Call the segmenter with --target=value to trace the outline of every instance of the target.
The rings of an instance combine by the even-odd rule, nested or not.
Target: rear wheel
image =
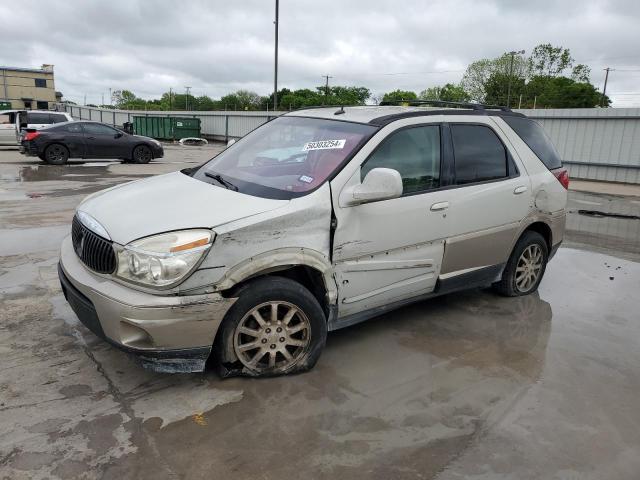
[[[44,159],[47,163],[55,165],[59,165],[66,164],[68,160],[69,156],[69,152],[67,148],[63,145],[59,144],[52,144],[47,147],[44,152]]]
[[[508,261],[502,276],[501,280],[493,285],[497,292],[505,296],[519,296],[529,294],[537,290],[545,271],[548,258],[548,247],[546,241],[539,233],[532,231],[526,231],[521,237],[517,243]]]
[[[315,365],[326,342],[327,329],[325,315],[316,298],[304,287],[298,283],[289,279],[278,277],[263,277],[247,284],[236,292],[238,299],[228,312],[218,334],[215,349],[219,361],[228,373],[255,376],[272,376],[308,370]]]
[[[133,162],[140,164],[145,164],[149,162],[152,158],[152,153],[148,146],[142,145],[138,145],[140,146],[135,147],[133,151]]]

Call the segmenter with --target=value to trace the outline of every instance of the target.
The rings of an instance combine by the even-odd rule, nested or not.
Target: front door
[[[115,129],[103,124],[95,123],[83,122],[83,127],[85,135],[87,154],[87,158],[117,159],[125,156],[124,147],[125,142],[122,136],[116,136],[120,133]]]
[[[403,195],[398,198],[351,206],[340,205],[339,192],[334,193],[334,207],[337,223],[334,235],[332,256],[339,292],[339,317],[379,307],[431,292],[439,275],[448,225],[447,210],[450,194],[450,190],[437,190],[440,185],[441,145],[441,130],[439,124],[406,126],[392,132],[383,139],[342,187],[361,182],[370,170],[377,167],[391,168],[399,172],[403,181]],[[333,181],[332,189],[340,188]]]

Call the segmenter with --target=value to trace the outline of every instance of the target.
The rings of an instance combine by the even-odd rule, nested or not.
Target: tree
[[[602,94],[591,84],[587,82],[578,82],[572,79],[565,77],[560,77],[550,78],[542,76],[535,76],[527,85],[527,107],[532,107],[535,97],[535,103],[537,108],[592,108],[598,106],[602,99]],[[604,105],[609,106],[611,102],[609,98],[605,96]]]
[[[404,91],[399,89],[394,91],[385,93],[382,99],[382,102],[395,102],[413,100],[417,100],[418,98],[415,92],[411,91]]]
[[[528,62],[522,55],[513,55],[513,69],[511,65],[512,58],[509,53],[505,53],[499,57],[492,59],[482,59],[474,62],[468,66],[463,76],[461,83],[462,88],[469,96],[473,100],[480,102],[486,102],[487,90],[490,80],[495,83],[497,79],[506,80],[508,85],[509,75],[512,79],[526,79],[528,68]]]
[[[456,102],[466,102],[470,100],[470,96],[460,84],[456,85],[448,83],[443,86],[438,86],[427,88],[420,93],[419,98],[423,100],[436,100]]]
[[[529,59],[529,63],[531,72],[531,76],[540,76],[555,77],[561,75],[566,69],[571,67],[573,63],[573,58],[571,57],[569,49],[552,46],[550,43],[537,45],[534,49]]]
[[[498,72],[494,72],[489,78],[485,85],[485,94],[484,101],[486,104],[497,105],[505,105],[508,103],[509,91],[509,77],[508,73]],[[512,76],[510,89],[511,97],[514,101],[519,98],[520,95],[525,93],[526,86],[525,82],[525,78],[521,77]]]

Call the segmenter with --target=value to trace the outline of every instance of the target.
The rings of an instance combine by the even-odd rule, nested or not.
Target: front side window
[[[96,123],[84,123],[83,126],[85,133],[89,134],[98,135],[114,135],[119,132],[114,129],[105,125],[100,124]]]
[[[509,170],[509,161],[505,147],[492,129],[486,126],[478,125],[453,124],[451,128],[453,142],[455,173],[456,184],[466,184],[494,180],[507,177]]]
[[[367,173],[374,168],[390,168],[399,171],[403,184],[403,194],[415,193],[439,187],[440,171],[440,126],[432,125],[406,128],[393,133],[385,139],[361,167],[361,181],[365,178]]]
[[[376,131],[378,127],[363,124],[325,119],[288,116],[284,116],[273,120],[253,131],[203,166],[193,175],[196,179],[238,190],[242,193],[270,198],[288,199],[303,195],[318,187],[325,181]]]

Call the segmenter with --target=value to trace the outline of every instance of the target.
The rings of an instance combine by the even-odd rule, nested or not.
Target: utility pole
[[[511,84],[513,72],[514,59],[515,55],[523,55],[525,52],[525,50],[521,50],[519,51],[513,51],[509,52],[510,57],[510,67],[508,81],[507,104],[507,108],[510,108]]]
[[[84,95],[84,101],[83,103],[86,107],[86,92]]]
[[[277,101],[278,103],[277,95],[278,73],[278,38],[279,16],[279,0],[275,0],[275,19],[274,23],[275,27],[275,44],[274,79],[274,99],[273,110],[276,111],[277,109]]]
[[[189,86],[185,86],[186,93],[185,106],[185,110],[189,111],[188,110],[189,104],[189,95],[191,87]]]
[[[325,97],[328,97],[329,95],[329,79],[334,77],[328,75],[322,75],[323,79],[324,77],[326,81],[325,84]]]
[[[605,78],[604,84],[603,91],[600,104],[601,107],[604,107],[606,92],[608,80],[609,72],[615,70],[608,67],[604,69],[606,73]]]
[[[112,92],[112,88],[109,88],[109,98],[110,102],[109,105],[112,105],[113,97]]]
[[[104,104],[104,91],[102,94],[102,99],[101,108]]]
[[[172,87],[170,87],[169,96],[169,111],[172,111]]]

